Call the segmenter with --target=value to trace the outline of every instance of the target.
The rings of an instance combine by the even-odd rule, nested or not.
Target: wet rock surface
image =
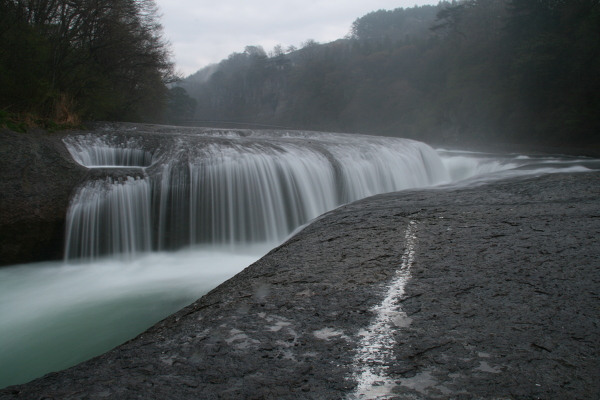
[[[188,307],[171,316],[117,349],[64,371],[52,373],[27,384],[10,387],[0,391],[1,399],[137,399],[344,399],[367,398],[406,399],[588,399],[600,397],[599,321],[600,317],[600,173],[550,175],[461,189],[449,187],[380,195],[339,208],[319,218],[286,243]],[[389,316],[387,339],[370,353],[374,358],[358,357],[377,315]],[[407,279],[390,306],[383,301],[398,277]],[[375,371],[376,379],[364,372]]]
[[[55,259],[62,258],[65,218],[71,194],[74,188],[84,180],[87,170],[73,161],[62,141],[63,134],[48,134],[44,132],[32,133],[18,133],[5,129],[0,131],[0,265]]]

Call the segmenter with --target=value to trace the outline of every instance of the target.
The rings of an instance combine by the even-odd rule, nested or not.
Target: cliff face
[[[73,161],[62,141],[63,134],[30,133],[23,134],[4,129],[0,131],[0,169],[1,173],[0,186],[0,265],[30,262],[62,258],[65,219],[70,197],[73,190],[85,177],[87,170]]]

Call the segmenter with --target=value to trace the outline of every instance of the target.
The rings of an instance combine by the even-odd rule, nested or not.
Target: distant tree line
[[[351,26],[349,37],[324,45],[308,39],[300,49],[277,47],[267,54],[261,47],[253,46],[187,78],[182,85],[198,103],[195,117],[201,119],[239,121],[311,129],[366,133],[408,137],[439,142],[498,141],[578,145],[600,144],[600,0],[463,0],[413,8],[375,11],[357,19]]]
[[[61,124],[76,124],[82,119],[138,120],[155,121],[162,120],[171,95],[166,85],[174,79],[173,67],[167,43],[163,39],[156,5],[153,0],[0,0],[0,112],[5,116],[9,114],[34,125],[35,120]]]

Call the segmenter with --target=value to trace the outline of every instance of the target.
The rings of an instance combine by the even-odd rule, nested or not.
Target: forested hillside
[[[134,121],[163,120],[169,96],[167,85],[173,78],[173,68],[168,47],[162,37],[162,28],[159,22],[156,5],[153,0],[0,0],[0,125],[7,125],[19,131],[20,126],[67,124],[73,125],[84,119],[104,119]]]
[[[238,121],[295,128],[353,132],[409,137],[438,142],[472,142],[493,141],[563,145],[592,145],[600,143],[600,0],[463,0],[413,8],[375,11],[357,19],[352,25],[348,37],[328,44],[320,44],[308,39],[300,49],[276,47],[268,53],[258,46],[248,46],[243,53],[234,53],[220,63],[187,78],[182,85],[198,103],[195,118],[214,121]]]

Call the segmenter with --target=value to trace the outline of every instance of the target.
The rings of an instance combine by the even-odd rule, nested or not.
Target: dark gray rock
[[[600,339],[598,333],[600,321],[600,173],[552,175],[460,189],[449,187],[382,195],[356,202],[324,215],[286,243],[188,307],[171,316],[129,342],[105,354],[61,372],[52,373],[27,384],[1,389],[0,399],[200,399],[352,399],[360,381],[360,372],[372,369],[384,376],[376,388],[386,389],[386,399],[591,399],[600,397]],[[385,330],[390,342],[374,350],[372,360],[358,357],[368,344],[362,339],[366,329],[373,328],[377,310],[402,266],[410,266],[410,279],[396,300],[403,319]]]
[[[73,189],[83,181],[88,170],[73,161],[63,143],[61,134],[31,134],[17,133],[6,129],[0,131],[0,170],[2,175],[0,181],[0,265],[55,259],[61,258],[63,250],[65,216]]]

